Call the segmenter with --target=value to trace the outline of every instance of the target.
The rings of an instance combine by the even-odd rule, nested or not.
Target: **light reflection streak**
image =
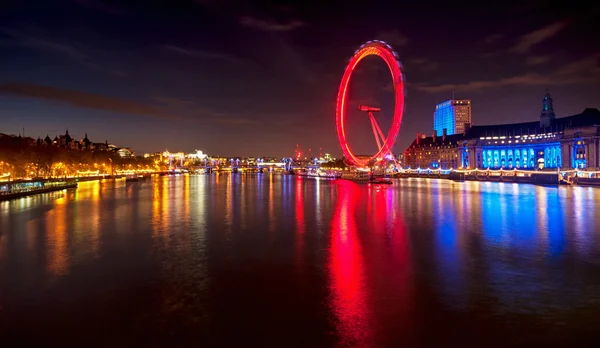
[[[252,207],[255,205],[249,204],[245,201],[249,198],[247,192],[249,188],[246,182],[247,176],[242,174],[239,181],[240,185],[239,190],[240,194],[239,198],[240,224],[240,230],[245,231],[247,228],[247,213],[248,207]]]
[[[153,234],[153,238],[157,238],[160,233],[160,197],[161,199],[160,190],[160,186],[159,182],[154,182],[152,190],[152,218]],[[166,180],[166,177],[161,180]]]
[[[537,207],[536,211],[537,213],[536,220],[538,227],[537,229],[538,233],[537,239],[543,247],[548,247],[548,235],[549,231],[548,222],[548,191],[547,193],[548,188],[542,187],[537,187],[535,193],[537,196]]]
[[[320,183],[316,183],[318,184],[314,186],[315,188],[314,192],[315,212],[315,217],[317,224],[317,226],[321,226],[322,219],[321,200],[321,187]]]
[[[394,203],[398,202],[396,194],[397,190],[387,189],[386,194],[393,199],[388,199],[388,203],[386,213],[386,224],[388,248],[386,249],[388,254],[383,256],[381,263],[388,266],[387,270],[388,278],[392,284],[389,288],[393,292],[386,295],[392,298],[389,305],[383,312],[376,315],[380,327],[384,322],[392,331],[401,333],[405,342],[409,343],[414,341],[414,316],[412,315],[413,309],[413,276],[409,235],[403,217],[402,211],[396,207]],[[375,274],[376,270],[369,272],[369,274]],[[371,292],[377,293],[376,289]],[[386,285],[383,282],[382,288]]]
[[[304,205],[303,179],[295,176],[295,206],[296,228],[296,247],[297,265],[300,269],[304,269],[304,255],[305,237],[306,227]]]
[[[197,179],[198,187],[197,194],[199,198],[198,201],[198,208],[197,212],[193,218],[198,222],[194,225],[199,226],[201,238],[204,242],[205,236],[207,216],[206,212],[209,201],[209,196],[207,188],[207,182],[210,178],[206,176],[202,176],[199,181]]]
[[[82,198],[89,202],[89,220],[88,218],[89,227],[88,242],[92,256],[97,258],[99,249],[101,205],[100,198],[100,193],[101,186],[99,181],[89,182],[89,189],[84,197],[82,194]],[[84,233],[87,231],[81,231]]]
[[[586,187],[586,200],[587,206],[584,210],[587,216],[586,220],[588,223],[587,227],[588,233],[588,238],[593,239],[591,231],[596,231],[596,227],[600,219],[598,219],[598,211],[595,206],[595,203],[598,202],[599,190],[593,187]]]
[[[184,232],[188,233],[190,228],[190,175],[185,175],[184,179],[183,192],[183,196],[182,198],[184,207],[183,210],[183,222]]]
[[[443,195],[438,195],[439,198],[433,206],[433,215],[437,217],[434,221],[436,233],[436,238],[438,266],[437,273],[443,284],[438,288],[443,289],[442,296],[447,306],[461,310],[465,309],[468,304],[468,300],[466,288],[466,278],[464,273],[463,248],[463,234],[459,232],[457,224],[457,212],[461,209],[456,207],[457,202],[462,202],[465,196],[470,196],[469,192],[463,192],[461,197],[456,200],[446,200],[442,199]]]
[[[547,240],[548,238],[547,246],[550,257],[555,257],[563,253],[565,245],[565,236],[567,228],[565,225],[565,216],[567,213],[566,208],[562,203],[561,196],[563,191],[559,190],[554,190],[552,195],[548,195],[547,206],[547,212],[544,214],[546,218],[546,224],[548,231]]]
[[[364,267],[360,242],[357,235],[357,229],[354,210],[357,206],[358,194],[356,184],[352,182],[340,181],[337,187],[338,197],[332,223],[330,255],[328,268],[331,275],[331,282],[330,286],[332,295],[330,306],[337,319],[337,332],[341,335],[342,346],[365,346],[372,342],[369,313],[366,301]]]
[[[162,184],[162,188],[160,192],[161,200],[161,217],[160,221],[161,221],[160,233],[161,237],[165,238],[163,242],[167,243],[167,240],[170,222],[170,211],[169,207],[170,203],[170,191],[169,186],[171,183],[171,179],[166,177]]]
[[[274,192],[273,175],[271,172],[269,175],[269,200],[268,204],[269,222],[269,231],[271,232],[275,231],[276,223],[275,219],[274,206]]]
[[[574,242],[576,248],[580,253],[585,254],[586,248],[585,244],[587,243],[586,233],[587,223],[585,215],[585,209],[584,198],[585,188],[581,187],[574,187],[572,193],[573,203],[572,210],[574,218],[574,222],[575,226],[574,231]]]
[[[173,221],[175,228],[181,228],[182,225],[179,223],[184,222],[179,220],[183,218],[183,215],[179,212],[183,212],[183,205],[184,205],[182,197],[183,195],[183,189],[185,178],[189,175],[185,174],[174,176],[174,179],[170,181],[169,193],[171,196],[169,203],[169,212],[174,216],[178,216],[177,223]]]
[[[487,182],[482,185],[481,204],[481,215],[483,223],[483,227],[482,230],[484,238],[492,245],[507,245],[511,237],[510,233],[505,233],[506,220],[506,203],[503,197],[497,194],[494,190],[499,183],[495,183],[491,187],[491,183]]]
[[[48,254],[47,268],[49,273],[51,273],[56,276],[61,276],[67,274],[69,263],[69,256],[67,250],[68,236],[66,218],[67,220],[66,205],[66,198],[62,197],[55,200],[53,208],[48,214],[49,221],[46,225],[47,246]]]
[[[228,247],[231,246],[234,218],[233,203],[233,192],[232,194],[233,186],[233,173],[225,176],[226,183],[225,204],[225,223],[226,227],[224,232],[224,238]]]
[[[229,231],[227,232],[231,232],[232,227],[233,223],[233,207],[232,190],[233,182],[232,184],[232,179],[230,175],[227,175],[225,180],[226,180],[226,206],[225,220],[228,227],[229,227]]]

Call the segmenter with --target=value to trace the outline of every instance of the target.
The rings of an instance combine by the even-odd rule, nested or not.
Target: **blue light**
[[[439,137],[443,134],[443,129],[447,129],[447,134],[450,135],[455,133],[455,122],[454,111],[450,101],[448,101],[437,105],[434,114],[434,129]]]
[[[559,142],[554,142],[550,143],[521,145],[515,144],[498,145],[484,146],[482,153],[482,168],[494,168],[511,169],[515,168],[524,169],[536,169],[540,163],[544,163],[544,168],[558,168],[562,167],[562,156],[561,147]]]

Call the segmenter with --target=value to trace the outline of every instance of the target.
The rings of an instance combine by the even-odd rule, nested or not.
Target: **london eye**
[[[392,149],[400,130],[404,106],[404,78],[402,65],[397,54],[390,45],[382,41],[376,40],[364,43],[353,55],[345,69],[339,88],[336,105],[336,128],[339,143],[346,161],[353,165],[365,167],[372,161],[377,161],[388,155],[392,155]],[[394,108],[392,122],[387,135],[382,131],[374,114],[381,112],[380,108],[364,105],[359,105],[358,109],[368,114],[372,129],[377,145],[378,151],[368,158],[359,158],[352,150],[348,142],[346,127],[347,127],[348,101],[348,89],[352,75],[361,60],[370,55],[379,56],[387,65],[392,77],[394,100]]]

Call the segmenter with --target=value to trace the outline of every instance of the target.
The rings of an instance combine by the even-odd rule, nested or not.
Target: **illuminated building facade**
[[[460,134],[426,137],[420,133],[404,154],[405,166],[410,168],[453,169],[463,168],[470,169],[545,169],[600,168],[600,110],[591,108],[585,109],[582,113],[568,117],[556,118],[554,114],[551,95],[545,94],[543,101],[543,106],[540,121],[512,124],[479,126],[468,127]]]
[[[128,148],[118,148],[116,151],[117,154],[122,158],[132,158],[135,156],[133,152]]]
[[[208,156],[200,150],[196,150],[196,153],[191,153],[186,155],[186,158],[194,160],[203,160],[207,158]]]
[[[471,124],[471,100],[458,100],[452,99],[436,105],[434,116],[434,132],[438,135],[442,135],[445,129],[447,135],[462,134],[465,129],[465,124]]]

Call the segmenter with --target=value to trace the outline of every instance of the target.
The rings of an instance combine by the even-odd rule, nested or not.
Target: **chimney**
[[[437,132],[438,131],[434,130],[432,136],[434,144],[435,143],[437,139]]]
[[[442,141],[445,142],[447,134],[447,129],[445,128],[443,128],[443,134]]]
[[[418,131],[416,134],[416,142],[417,146],[419,144],[420,134]]]

